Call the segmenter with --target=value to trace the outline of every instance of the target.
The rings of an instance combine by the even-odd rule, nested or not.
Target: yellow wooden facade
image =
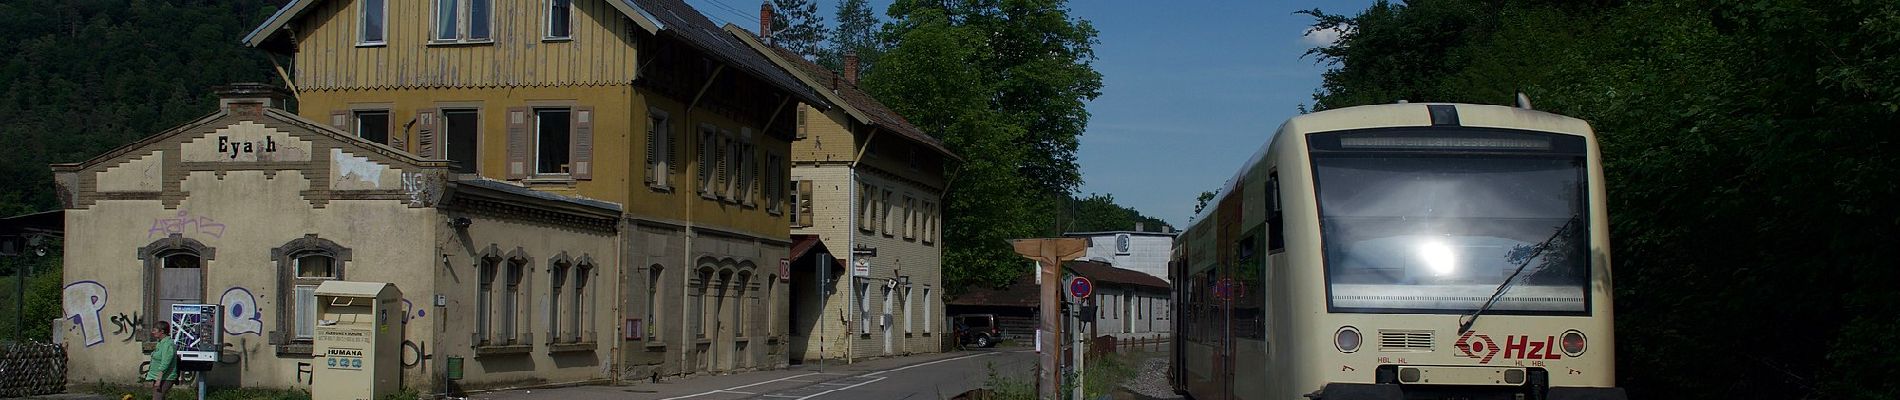
[[[698,126],[709,123],[726,132],[754,131],[754,161],[785,160],[791,144],[761,129],[774,115],[740,115],[730,110],[708,109],[706,99],[687,116],[683,113],[693,99],[634,86],[639,44],[653,41],[637,37],[638,26],[603,0],[576,0],[571,39],[544,40],[542,2],[495,1],[492,39],[488,42],[444,44],[434,42],[430,1],[389,1],[387,38],[383,45],[358,44],[358,17],[365,0],[342,0],[317,3],[295,25],[292,79],[297,85],[300,116],[328,122],[336,111],[388,109],[392,123],[390,143],[416,154],[424,151],[415,125],[418,114],[445,107],[480,109],[478,172],[489,179],[508,179],[507,110],[512,107],[562,105],[591,107],[594,111],[592,143],[592,180],[516,179],[537,190],[621,203],[630,217],[711,228],[785,241],[790,234],[781,214],[765,196],[765,181],[776,177],[753,179],[753,205],[701,198],[698,193]],[[672,190],[656,190],[645,183],[649,110],[658,109],[669,114],[678,166],[669,171]],[[779,108],[777,124],[789,125],[797,101]],[[713,79],[744,79],[731,70]]]

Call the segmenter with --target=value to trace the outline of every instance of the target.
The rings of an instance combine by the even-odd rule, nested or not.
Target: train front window
[[[1589,258],[1584,202],[1585,172],[1581,137],[1538,133],[1507,133],[1474,137],[1442,135],[1436,135],[1369,137],[1353,133],[1315,135],[1313,159],[1331,307],[1339,312],[1466,313],[1480,308],[1521,264],[1524,269],[1491,309],[1490,313],[1571,314],[1588,312]]]

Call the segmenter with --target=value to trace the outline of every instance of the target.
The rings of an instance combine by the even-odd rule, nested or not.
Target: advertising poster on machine
[[[189,362],[215,362],[219,360],[222,344],[222,336],[219,331],[221,314],[219,305],[211,304],[173,304],[171,308],[171,323],[173,327],[173,336],[179,360]]]

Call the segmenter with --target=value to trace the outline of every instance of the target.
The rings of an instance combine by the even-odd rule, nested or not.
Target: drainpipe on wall
[[[697,236],[692,216],[693,206],[690,202],[695,200],[689,198],[689,203],[685,208],[685,242],[682,260],[683,274],[691,274],[694,270],[692,263],[694,243]],[[684,111],[685,126],[690,132],[698,129],[693,123],[692,112],[710,87],[722,73],[726,66],[723,62],[712,72]],[[688,357],[686,349],[690,347],[696,347],[697,339],[687,340],[693,333],[685,332],[685,327],[689,325],[682,319],[681,349],[679,359],[681,376],[694,371],[687,370]],[[681,290],[680,304],[684,304],[690,296],[688,290]],[[701,315],[691,316],[695,318],[701,318],[705,312],[703,303],[698,308]],[[689,283],[691,277],[687,275],[682,275],[682,283]],[[697,137],[691,134],[686,137]],[[696,180],[695,185],[702,183]],[[706,285],[707,281],[701,284]],[[710,165],[710,161],[705,164]]]

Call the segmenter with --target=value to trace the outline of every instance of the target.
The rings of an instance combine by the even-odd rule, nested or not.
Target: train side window
[[[1277,171],[1270,171],[1267,183],[1268,196],[1270,203],[1267,217],[1268,231],[1267,245],[1269,254],[1285,252],[1285,247],[1283,209],[1283,201]]]

